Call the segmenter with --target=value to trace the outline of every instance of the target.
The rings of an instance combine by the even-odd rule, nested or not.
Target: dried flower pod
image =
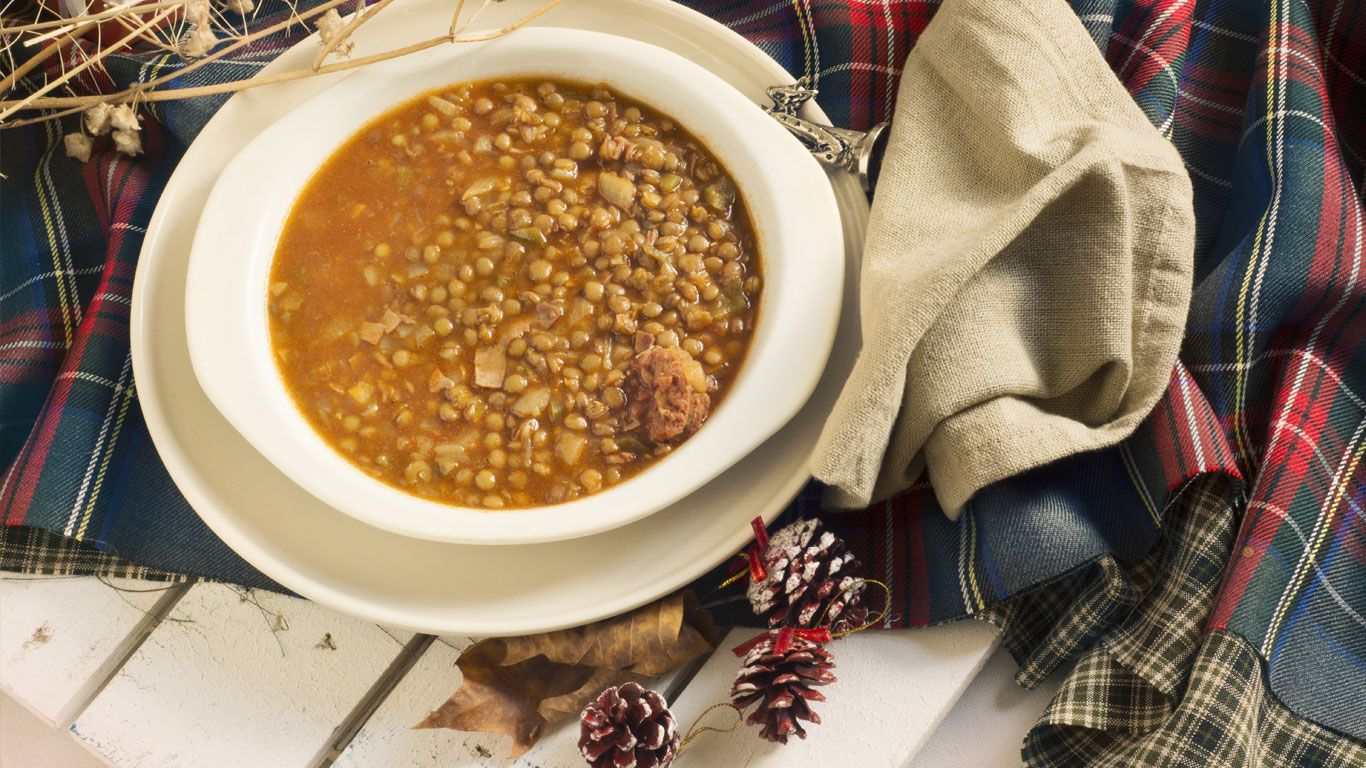
[[[136,156],[143,152],[139,132],[137,131],[116,130],[112,134],[115,149],[121,153],[130,156]]]
[[[318,31],[321,44],[326,45],[340,35],[346,24],[334,7],[319,17],[315,25]],[[353,41],[347,40],[337,46],[333,51],[337,55],[343,57],[349,55],[354,46]]]
[[[255,4],[254,0],[224,0],[223,4],[226,9],[244,15],[249,13],[255,9]]]
[[[183,58],[189,59],[200,58],[208,53],[218,41],[217,37],[208,25],[196,26],[181,39],[178,45],[178,51]]]
[[[66,155],[81,162],[87,162],[90,158],[93,147],[93,140],[86,134],[79,132],[73,132],[64,136],[64,145]]]
[[[673,716],[661,695],[634,682],[629,682],[618,687],[609,687],[582,712],[581,719],[581,735],[578,743],[581,754],[593,768],[663,768],[673,761],[681,740]]]
[[[110,104],[101,102],[94,105],[87,109],[84,114],[84,121],[86,132],[93,136],[99,136],[108,133],[111,128],[111,114],[113,109]]]
[[[185,20],[189,23],[197,27],[207,28],[211,26],[210,19],[210,7],[209,0],[189,0],[184,7]]]
[[[136,133],[140,130],[140,121],[135,108],[128,104],[120,104],[113,107],[109,114],[109,124],[112,130]]]

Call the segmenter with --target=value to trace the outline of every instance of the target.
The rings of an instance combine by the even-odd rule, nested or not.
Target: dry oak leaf
[[[437,728],[509,734],[513,741],[511,756],[518,756],[535,744],[547,725],[578,713],[606,687],[635,679],[658,676],[714,649],[719,638],[711,618],[691,592],[683,591],[617,617],[576,628],[520,637],[484,639],[462,652],[457,663],[464,676],[459,690],[414,728]]]

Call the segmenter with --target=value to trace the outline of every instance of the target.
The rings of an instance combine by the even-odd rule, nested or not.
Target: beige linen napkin
[[[953,518],[976,491],[998,480],[1078,452],[1110,446],[1129,434],[1160,398],[1175,362],[1190,295],[1195,230],[1190,182],[1177,152],[1155,129],[1122,86],[1064,0],[946,0],[907,59],[871,217],[861,272],[862,351],[822,435],[813,463],[813,475],[832,486],[827,501],[838,507],[862,506],[908,487],[926,469],[942,508]]]

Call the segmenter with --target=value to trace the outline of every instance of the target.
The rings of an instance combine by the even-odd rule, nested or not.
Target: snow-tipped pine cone
[[[629,682],[620,686],[609,687],[581,713],[581,733],[578,745],[581,753],[592,768],[663,768],[672,762],[679,748],[680,738],[674,718],[662,696],[658,692],[645,689],[637,683]]]
[[[754,613],[766,618],[770,626],[812,627],[818,622],[826,623],[836,633],[860,627],[867,619],[868,611],[862,599],[865,588],[863,579],[857,575],[860,565],[843,540],[828,531],[823,531],[818,519],[798,520],[773,534],[763,555],[767,578],[749,583],[747,595]]]
[[[810,701],[824,701],[825,697],[813,688],[834,682],[836,678],[830,670],[834,665],[831,655],[822,645],[799,637],[792,639],[782,654],[774,651],[775,638],[772,634],[748,652],[731,688],[732,703],[742,711],[757,703],[757,708],[749,715],[746,722],[761,725],[760,736],[766,740],[786,744],[790,735],[805,739],[806,733],[800,721],[820,724],[820,718],[810,707]]]

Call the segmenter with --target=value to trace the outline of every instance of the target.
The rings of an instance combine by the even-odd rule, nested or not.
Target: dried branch
[[[50,112],[34,117],[12,120],[4,124],[1,128],[14,128],[47,122],[72,115],[86,112],[91,107],[87,105],[80,105]]]
[[[129,32],[111,45],[100,45],[79,64],[50,79],[31,93],[18,98],[0,99],[0,129],[29,125],[104,108],[148,102],[171,101],[232,92],[349,70],[451,43],[481,42],[500,37],[528,24],[558,5],[563,0],[549,0],[512,24],[476,34],[464,34],[493,0],[484,0],[468,18],[462,18],[467,0],[457,0],[448,33],[361,58],[325,63],[329,56],[348,54],[355,31],[393,2],[380,0],[366,9],[363,0],[356,0],[357,10],[342,27],[335,9],[350,0],[328,0],[301,11],[291,3],[289,18],[253,31],[246,24],[257,8],[253,0],[226,0],[230,9],[242,15],[242,32],[216,7],[201,8],[194,0],[163,0],[59,20],[41,21],[0,28],[0,35],[58,37],[0,81],[0,94],[11,90],[46,59],[63,51],[91,28],[112,19]],[[310,67],[196,87],[170,88],[167,84],[261,39],[288,29],[306,26],[311,21],[319,27],[320,48]],[[71,79],[94,66],[103,66],[104,58],[138,40],[179,54],[189,62],[162,75],[111,93],[64,96],[49,94],[59,87],[69,91]],[[136,150],[136,124],[118,131],[115,142]],[[157,31],[159,23],[187,8],[194,10],[177,17],[163,38]],[[17,120],[7,119],[20,111],[43,111],[40,115]],[[83,149],[88,142],[74,134],[68,145]],[[7,55],[13,42],[5,40],[2,49]]]
[[[551,10],[560,4],[563,0],[549,0],[522,18],[510,24],[498,29],[476,35],[451,37],[451,42],[480,42],[498,38],[528,24]],[[484,7],[488,6],[486,1]]]
[[[178,53],[178,48],[173,45],[169,45],[156,35],[155,29],[146,29],[139,32],[135,25],[127,18],[123,16],[117,16],[112,20],[125,30],[136,33],[138,39],[162,50],[172,53]]]
[[[117,7],[96,13],[83,15],[79,17],[58,19],[10,27],[0,26],[0,35],[9,35],[58,27],[65,27],[72,26],[75,21],[86,22],[97,21],[142,13],[146,13],[172,7],[178,7],[185,4],[188,0],[167,0],[169,1]]]
[[[349,21],[338,31],[328,39],[323,39],[323,44],[313,60],[311,67],[315,72],[319,70],[326,58],[335,51],[344,51],[350,48],[348,41],[355,30],[368,21],[390,4],[394,0],[380,0],[368,9],[363,8],[364,0],[358,0],[358,8]],[[321,37],[323,31],[320,25],[319,30]]]
[[[144,21],[134,30],[111,45],[102,49],[103,56],[90,58],[65,73],[60,77],[45,84],[13,106],[6,107],[0,114],[0,121],[25,107],[44,94],[68,81],[76,75],[93,66],[105,56],[126,46],[137,37],[140,32],[159,22],[175,12],[174,7],[161,11],[148,20]]]
[[[342,4],[348,0],[328,0],[319,5],[296,14],[290,18],[237,39],[230,44],[167,74],[114,93],[83,96],[42,98],[33,100],[25,109],[63,109],[73,107],[88,107],[103,103],[108,104],[124,102],[136,97],[146,101],[162,101],[210,94],[191,89],[153,90],[172,80],[179,78],[258,40],[304,22]],[[0,101],[0,109],[19,103],[20,100]],[[235,82],[250,83],[259,77]],[[221,90],[215,90],[209,93],[229,92]]]
[[[453,13],[449,29],[449,36],[453,39],[456,35],[456,29],[465,5],[466,0],[457,0],[456,6]]]
[[[0,93],[9,91],[21,78],[40,65],[44,61],[60,51],[94,26],[96,22],[82,22],[56,42],[35,54],[19,66],[9,75],[0,81]]]

